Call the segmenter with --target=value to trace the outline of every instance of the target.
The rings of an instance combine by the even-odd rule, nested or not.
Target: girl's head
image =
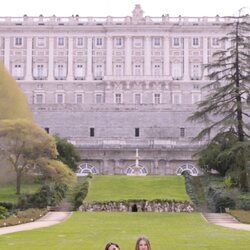
[[[138,238],[136,242],[135,250],[151,250],[151,247],[150,242],[148,238],[144,236],[142,236]]]
[[[113,242],[111,242],[107,243],[107,245],[105,246],[105,250],[120,250],[120,249],[119,245]]]

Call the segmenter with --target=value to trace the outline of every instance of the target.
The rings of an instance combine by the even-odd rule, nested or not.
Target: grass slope
[[[90,185],[89,192],[86,198],[86,201],[107,201],[111,200],[115,201],[117,200],[140,199],[145,199],[149,200],[158,199],[173,199],[183,201],[191,199],[189,197],[186,193],[185,188],[184,178],[181,176],[144,176],[146,177],[138,176],[94,176],[90,181]]]
[[[189,214],[185,213],[105,213],[107,212],[93,213],[75,212],[67,221],[52,227],[0,236],[0,249],[9,250],[9,249],[22,250],[30,249],[35,250],[69,250],[80,249],[85,250],[104,249],[105,244],[109,241],[114,241],[119,243],[122,250],[129,250],[134,249],[134,245],[137,237],[141,235],[146,235],[150,238],[153,250],[167,250],[186,249],[190,250],[201,249],[225,249],[229,250],[234,249],[249,249],[250,243],[250,232],[230,229],[206,223],[198,213],[193,213]]]

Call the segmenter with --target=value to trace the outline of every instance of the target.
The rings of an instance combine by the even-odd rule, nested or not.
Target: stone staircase
[[[227,223],[234,224],[239,224],[241,223],[232,216],[226,213],[202,213],[202,214],[204,218],[208,223],[217,224],[223,224]]]
[[[203,218],[209,223],[214,224],[221,226],[239,230],[243,230],[250,231],[250,224],[247,224],[241,223],[236,219],[232,216],[226,213],[202,213]]]
[[[48,208],[49,211],[66,212],[73,211],[73,206],[70,202],[65,199],[61,201],[58,205],[54,206]]]

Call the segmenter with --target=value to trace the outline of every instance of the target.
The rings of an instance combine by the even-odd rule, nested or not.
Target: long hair
[[[113,242],[110,242],[106,244],[105,249],[105,250],[109,250],[109,247],[113,245],[114,246],[118,248],[120,250],[120,248],[118,244]]]
[[[135,250],[139,250],[139,245],[141,240],[145,241],[148,248],[148,250],[151,250],[151,245],[149,239],[145,236],[141,236],[137,239],[135,247]]]

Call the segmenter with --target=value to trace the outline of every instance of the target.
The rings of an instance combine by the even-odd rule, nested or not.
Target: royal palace
[[[80,150],[82,159],[78,169],[78,175],[90,172],[96,174],[158,175],[179,174],[186,170],[195,176],[201,172],[192,154],[205,142],[191,142],[201,128],[201,124],[190,123],[186,119],[196,110],[196,105],[206,94],[202,88],[208,81],[205,65],[211,62],[213,53],[229,46],[226,42],[221,42],[220,38],[228,34],[221,24],[230,22],[229,18],[217,16],[213,17],[171,17],[166,14],[156,17],[145,16],[140,5],[135,5],[131,15],[123,17],[82,17],[75,15],[68,17],[46,16],[0,17],[0,58],[26,95],[37,122],[51,134],[55,134],[66,138]]]

